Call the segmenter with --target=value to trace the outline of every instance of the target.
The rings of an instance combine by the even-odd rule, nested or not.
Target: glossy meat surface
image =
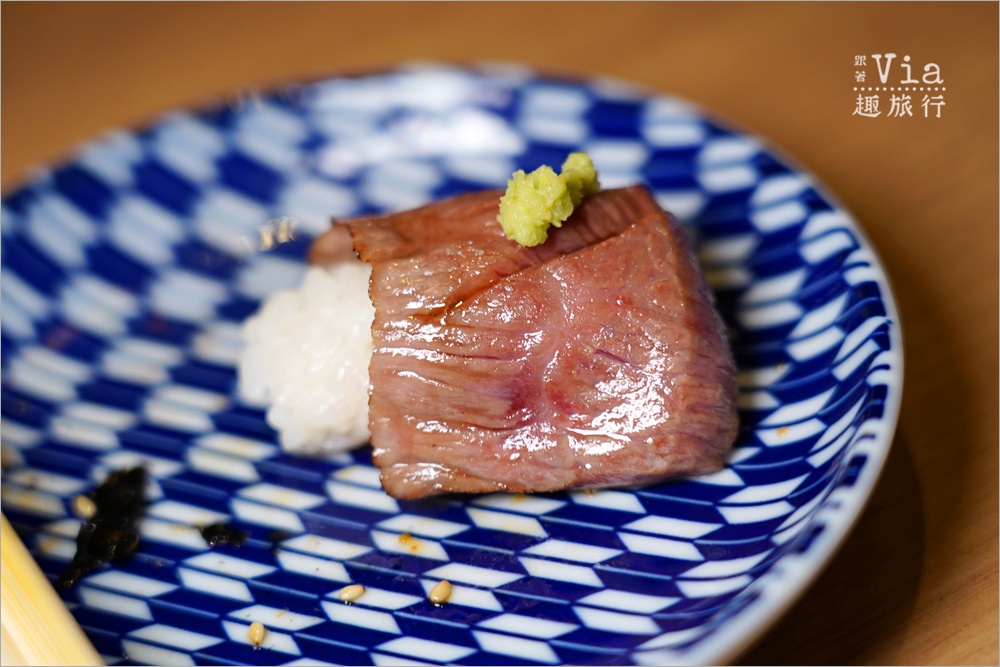
[[[369,422],[375,463],[381,468],[384,488],[394,497],[412,498],[451,492],[524,492],[619,485],[718,469],[736,434],[735,366],[709,292],[680,226],[661,211],[646,189],[637,187],[594,194],[541,247],[525,248],[505,238],[496,219],[500,191],[468,195],[404,213],[345,222],[359,257],[373,266],[370,294],[375,305]]]

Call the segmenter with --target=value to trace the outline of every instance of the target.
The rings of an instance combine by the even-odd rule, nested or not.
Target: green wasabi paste
[[[508,238],[528,247],[539,245],[547,239],[549,226],[560,227],[586,195],[598,192],[600,188],[594,167],[587,153],[571,153],[563,164],[561,173],[557,175],[551,167],[544,165],[527,175],[522,169],[514,173],[500,202],[498,220]]]

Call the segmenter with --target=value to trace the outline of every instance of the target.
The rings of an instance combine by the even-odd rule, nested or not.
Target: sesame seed
[[[266,629],[262,623],[258,621],[259,622],[254,622],[250,625],[248,635],[251,642],[255,645],[259,646],[262,642],[266,633]]]
[[[347,603],[357,600],[365,591],[364,586],[357,584],[344,586],[339,592],[338,595],[341,600]]]
[[[429,594],[430,601],[439,605],[447,601],[451,594],[452,587],[449,581],[441,581],[433,587]]]
[[[84,495],[77,495],[72,502],[72,509],[74,514],[79,518],[85,520],[89,520],[95,515],[97,510],[96,505],[92,499]]]

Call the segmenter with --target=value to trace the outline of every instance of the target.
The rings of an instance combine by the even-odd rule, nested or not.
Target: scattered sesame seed
[[[446,581],[441,581],[433,587],[429,594],[430,601],[435,604],[440,605],[446,602],[451,595],[452,589],[450,582]]]
[[[97,510],[96,505],[92,499],[84,495],[78,495],[73,498],[72,504],[72,508],[74,515],[83,520],[89,520],[95,515]]]
[[[338,593],[339,598],[344,602],[349,603],[358,599],[365,591],[364,586],[357,584],[344,586]]]
[[[250,640],[254,645],[259,646],[262,642],[266,633],[266,629],[261,622],[257,621],[250,624],[248,635]]]

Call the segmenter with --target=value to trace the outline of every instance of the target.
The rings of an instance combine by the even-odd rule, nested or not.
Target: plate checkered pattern
[[[79,523],[69,512],[73,496],[91,489],[111,470],[143,463],[152,475],[140,550],[129,562],[99,570],[61,594],[108,664],[657,664],[725,661],[754,638],[802,591],[850,529],[876,481],[891,440],[902,386],[899,326],[883,271],[852,219],[809,177],[755,139],[719,125],[679,99],[644,94],[618,82],[553,80],[516,68],[419,66],[380,74],[326,80],[199,111],[170,113],[143,130],[111,132],[4,197],[2,208],[2,382],[3,507],[46,573],[54,578],[72,556]],[[384,495],[368,447],[321,462],[282,454],[260,406],[240,403],[235,385],[241,323],[267,294],[299,282],[308,243],[335,217],[404,209],[472,189],[501,186],[515,169],[560,163],[573,150],[588,150],[606,188],[642,182],[689,228],[731,334],[740,372],[741,435],[724,471],[708,476],[631,489],[515,496],[500,494],[406,502]],[[246,545],[210,548],[193,526],[228,520],[250,535]],[[449,604],[432,606],[426,593],[443,578],[455,585]],[[340,602],[336,592],[350,582],[368,589],[353,605]],[[251,645],[247,627],[258,620],[269,629],[260,650]]]

